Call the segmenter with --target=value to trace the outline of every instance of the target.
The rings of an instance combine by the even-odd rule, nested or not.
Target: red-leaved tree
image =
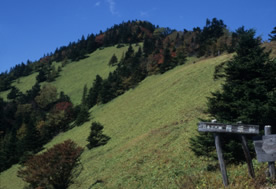
[[[18,176],[22,178],[25,181],[29,183],[32,188],[45,188],[66,189],[73,181],[73,175],[72,173],[74,168],[75,168],[80,164],[79,161],[80,156],[83,151],[83,148],[79,147],[76,143],[71,140],[67,140],[62,143],[56,145],[49,149],[45,152],[34,156],[24,163],[24,167],[21,167],[18,172]]]

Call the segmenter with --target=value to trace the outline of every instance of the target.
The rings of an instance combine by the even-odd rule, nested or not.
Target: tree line
[[[2,171],[8,168],[13,164],[19,162],[24,162],[28,156],[37,152],[40,151],[42,146],[59,133],[67,130],[71,128],[79,113],[78,107],[73,105],[69,97],[63,92],[57,93],[57,89],[53,86],[48,84],[41,87],[37,82],[33,87],[24,94],[14,87],[8,95],[10,101],[6,102],[0,98],[0,159],[1,171]]]
[[[187,56],[216,56],[226,51],[232,53],[239,39],[238,33],[229,31],[223,21],[216,18],[211,19],[213,20],[206,19],[206,25],[202,28],[196,27],[191,31],[184,30],[180,31],[173,30],[169,28],[161,28],[146,21],[133,21],[123,22],[110,28],[107,28],[105,32],[100,31],[98,34],[90,34],[86,37],[82,36],[77,42],[71,42],[66,46],[58,47],[54,52],[48,53],[38,60],[33,62],[29,60],[25,63],[23,62],[13,67],[7,73],[7,71],[0,74],[0,91],[10,90],[12,81],[13,81],[23,76],[27,76],[34,72],[39,72],[37,79],[38,82],[48,81],[49,82],[53,81],[60,75],[58,74],[62,69],[62,67],[71,62],[86,58],[87,54],[94,52],[96,49],[119,44],[133,44],[143,42],[144,44],[143,48],[145,55],[155,54],[151,61],[159,61],[159,64],[163,63],[163,51],[160,51],[160,48],[164,42],[168,45],[173,46],[174,53],[181,53],[185,52]],[[275,40],[275,27],[269,36],[271,41]],[[54,62],[62,62],[62,66],[56,68],[51,64]]]

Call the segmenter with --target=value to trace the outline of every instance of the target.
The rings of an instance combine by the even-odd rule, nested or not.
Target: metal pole
[[[271,179],[275,180],[275,162],[268,162],[268,166],[270,177]],[[265,133],[265,135],[270,135],[271,133],[271,127],[270,125],[266,125],[264,129]]]

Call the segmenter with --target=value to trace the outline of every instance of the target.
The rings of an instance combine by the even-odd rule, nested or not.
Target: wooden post
[[[243,150],[246,160],[248,167],[248,171],[251,178],[255,178],[254,168],[253,165],[249,150],[246,138],[244,135],[241,135],[242,145]]]
[[[218,157],[219,162],[222,175],[223,181],[224,186],[228,186],[229,184],[227,174],[225,163],[223,157],[221,145],[220,139],[220,135],[218,133],[214,133],[215,139],[215,144]]]
[[[271,179],[275,180],[275,162],[268,162],[268,166],[270,177]],[[270,125],[266,125],[264,129],[265,133],[265,135],[270,135],[271,133],[271,127]]]
[[[252,135],[253,134],[259,134],[259,125],[243,124],[240,122],[236,124],[230,124],[216,123],[216,120],[212,120],[211,122],[199,122],[198,125],[198,131],[201,132],[212,132],[214,133],[216,149],[222,175],[224,187],[229,185],[225,163],[223,157],[221,144],[220,137],[221,137],[219,133],[227,133],[243,135],[248,134]],[[246,156],[247,163],[248,165],[249,175],[254,179],[255,175],[251,158],[249,152],[247,142],[245,136],[241,136],[242,142],[242,144],[245,156]]]

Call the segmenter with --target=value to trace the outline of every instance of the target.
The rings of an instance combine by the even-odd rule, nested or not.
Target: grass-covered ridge
[[[87,144],[87,139],[89,132],[91,121],[98,121],[104,125],[104,133],[112,138],[105,146],[90,150],[85,150],[81,158],[83,169],[81,173],[77,178],[76,183],[69,188],[177,188],[181,186],[181,181],[187,176],[200,174],[207,165],[205,161],[200,160],[193,155],[189,148],[189,138],[196,133],[196,125],[199,117],[205,117],[204,110],[205,109],[206,97],[210,95],[210,92],[219,89],[221,83],[213,80],[213,74],[215,66],[224,61],[229,59],[231,55],[225,55],[214,58],[200,61],[194,63],[189,63],[178,67],[161,75],[150,76],[143,81],[134,89],[129,91],[105,105],[96,106],[90,110],[92,119],[80,127],[76,127],[69,131],[61,134],[56,137],[49,143],[45,146],[48,148],[69,138],[73,140],[83,147]],[[16,175],[17,166],[13,166],[12,168],[2,173],[0,177],[2,188],[23,188],[24,184]],[[214,175],[214,180],[222,185],[219,172],[209,173]],[[9,182],[12,178],[13,182]]]
[[[64,91],[68,95],[69,95],[71,99],[74,104],[79,104],[81,100],[81,96],[84,85],[87,84],[88,87],[91,87],[94,80],[97,74],[104,78],[106,78],[110,72],[114,70],[116,67],[111,67],[107,64],[114,53],[117,57],[119,61],[128,48],[128,45],[124,45],[126,46],[120,48],[116,48],[116,46],[102,48],[101,50],[99,49],[92,53],[86,56],[89,57],[76,62],[72,62],[63,67],[59,77],[57,77],[55,81],[50,83],[57,87],[58,91]],[[21,92],[25,92],[33,87],[36,81],[37,72],[25,77],[22,77],[13,82],[12,85],[18,88]],[[0,93],[0,97],[5,99],[10,90],[6,91]],[[132,45],[136,52],[140,46]],[[52,63],[55,64],[60,64],[58,63]]]

